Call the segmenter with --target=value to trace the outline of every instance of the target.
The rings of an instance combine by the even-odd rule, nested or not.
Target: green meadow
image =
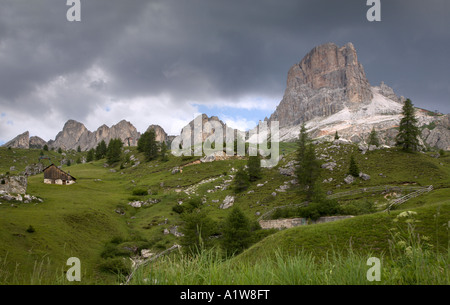
[[[43,199],[42,203],[0,202],[0,284],[73,284],[66,280],[67,258],[77,257],[81,260],[82,278],[81,284],[120,284],[132,270],[131,262],[144,248],[156,254],[180,243],[180,237],[163,232],[184,225],[183,219],[173,208],[196,197],[202,199],[202,210],[217,223],[217,246],[194,257],[177,251],[137,269],[131,284],[354,284],[365,283],[366,259],[373,256],[383,258],[385,284],[406,284],[415,283],[448,284],[450,199],[450,153],[437,158],[435,153],[404,153],[394,148],[375,151],[362,155],[356,145],[341,145],[340,149],[333,148],[331,143],[323,143],[317,146],[317,156],[326,155],[321,163],[327,163],[331,157],[338,165],[332,171],[322,168],[320,181],[332,178],[331,182],[321,183],[324,193],[334,194],[381,186],[396,187],[395,191],[359,192],[336,199],[339,205],[355,213],[352,219],[280,230],[256,230],[251,246],[241,254],[226,259],[219,253],[221,224],[230,212],[219,208],[226,196],[235,196],[234,205],[239,207],[251,221],[255,222],[263,214],[277,207],[302,203],[305,197],[290,182],[295,178],[281,175],[279,170],[295,158],[295,143],[279,143],[283,158],[275,168],[262,170],[262,178],[251,184],[247,191],[234,195],[231,182],[237,169],[248,164],[245,158],[236,158],[208,163],[197,163],[198,157],[169,157],[167,163],[159,160],[149,162],[132,146],[124,156],[124,161],[111,167],[102,160],[62,167],[77,179],[77,183],[69,186],[49,185],[43,183],[43,174],[29,177],[27,193]],[[28,165],[37,162],[42,151],[0,148],[0,174],[18,174]],[[400,271],[407,258],[406,254],[393,246],[399,242],[395,229],[405,233],[409,226],[404,221],[396,222],[397,216],[404,211],[415,211],[413,234],[401,238],[426,238],[415,244],[413,262],[417,268],[404,274]],[[433,191],[408,201],[389,213],[383,211],[391,199],[403,196],[411,192],[411,187],[425,187],[433,184]],[[354,155],[361,171],[371,176],[369,181],[358,179],[348,186],[343,180],[347,175],[350,155]],[[55,151],[45,152],[57,166],[63,157]],[[70,159],[76,160],[87,154],[66,151]],[[152,202],[139,208],[131,207],[128,203],[133,201]],[[430,278],[419,278],[417,270],[426,271]],[[291,185],[285,192],[275,192],[281,185]],[[182,167],[182,172],[172,173],[174,167]],[[15,166],[15,172],[10,172],[10,166]],[[32,225],[34,232],[26,231]],[[41,160],[47,166],[48,160]]]

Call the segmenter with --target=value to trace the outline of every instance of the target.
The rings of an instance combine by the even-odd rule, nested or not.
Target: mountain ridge
[[[373,127],[377,130],[382,144],[393,146],[405,98],[396,94],[393,89],[383,82],[378,86],[371,86],[362,65],[359,61],[356,49],[351,42],[340,47],[332,42],[315,47],[298,63],[293,65],[288,72],[284,96],[270,117],[264,119],[270,123],[278,120],[280,128],[280,141],[292,142],[297,139],[301,126],[304,122],[314,138],[325,139],[332,139],[337,131],[341,137],[356,143],[365,142]],[[89,131],[83,124],[69,119],[54,139],[47,142],[37,137],[30,138],[27,131],[2,146],[18,148],[38,148],[46,144],[52,148],[75,149],[79,146],[83,151],[93,148],[104,139],[106,143],[113,138],[120,138],[125,145],[136,146],[140,134],[130,122],[123,120],[110,127],[103,125],[93,132]],[[450,150],[450,115],[437,116],[428,111],[417,108],[416,114],[422,131],[423,143],[439,149]],[[201,114],[202,125],[220,123],[224,132],[232,132],[236,135],[237,129],[230,128],[216,116],[209,117],[205,114]],[[147,130],[154,129],[158,141],[170,142],[176,136],[169,136],[160,125],[150,125]],[[214,135],[214,130],[203,130],[202,142]],[[192,130],[196,121],[192,120],[180,132],[182,138],[188,127]],[[257,126],[252,130],[257,130]]]

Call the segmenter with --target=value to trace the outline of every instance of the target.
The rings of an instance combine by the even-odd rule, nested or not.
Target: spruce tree
[[[417,151],[419,148],[419,139],[420,131],[417,125],[418,121],[415,115],[415,110],[413,105],[410,99],[407,99],[403,107],[403,117],[400,122],[399,132],[396,138],[396,145],[402,148],[403,151],[410,152]]]
[[[95,155],[95,151],[93,148],[89,150],[87,154],[86,161],[86,162],[90,162],[94,160]]]
[[[120,161],[122,158],[122,150],[123,144],[121,140],[122,139],[112,139],[109,143],[107,149],[106,156],[108,164],[113,164]]]
[[[258,180],[261,179],[261,159],[259,155],[255,156],[250,156],[248,160],[247,167],[248,165],[248,171],[249,181],[253,182]]]
[[[229,214],[226,219],[224,224],[223,231],[222,245],[224,249],[228,255],[238,254],[244,250],[250,245],[252,232],[251,231],[251,225],[250,220],[246,216],[238,207],[234,207]]]
[[[103,139],[97,146],[95,150],[95,158],[96,160],[100,160],[106,157],[107,150],[108,148],[105,141]]]
[[[156,141],[156,134],[155,132],[152,128],[151,130],[146,132],[142,135],[138,141],[138,151],[144,153],[145,156],[147,161],[151,161],[157,158],[158,156],[158,145]]]
[[[297,151],[297,161],[299,166],[296,169],[296,174],[299,185],[302,191],[306,193],[307,200],[310,200],[316,197],[319,197],[318,194],[320,190],[317,182],[320,175],[320,165],[319,161],[316,156],[315,150],[315,146],[312,142],[307,133],[305,126],[303,124],[297,143],[298,144]]]
[[[235,193],[239,193],[245,191],[249,186],[250,185],[249,178],[247,171],[242,168],[240,168],[237,172],[234,179],[234,183],[233,184]]]
[[[160,146],[160,150],[161,160],[164,162],[168,161],[167,146],[165,142],[163,141]]]
[[[181,239],[181,244],[185,252],[192,253],[196,253],[201,250],[208,248],[212,245],[212,241],[209,237],[214,234],[215,222],[203,211],[199,212],[187,213],[182,213],[182,219],[184,222],[184,224],[180,230],[184,235]]]
[[[338,131],[336,131],[334,139],[337,140],[339,140],[340,136],[339,138]]]
[[[380,145],[378,136],[376,131],[374,127],[373,128],[369,136],[368,143],[370,145],[374,145],[378,147]]]
[[[349,169],[348,174],[353,176],[354,177],[359,177],[359,174],[360,172],[353,155],[352,154],[350,161]]]
[[[81,151],[81,147],[79,145],[77,148],[77,152],[80,153]]]

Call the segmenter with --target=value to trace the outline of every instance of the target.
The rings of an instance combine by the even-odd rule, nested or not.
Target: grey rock
[[[353,176],[352,175],[348,175],[344,180],[347,184],[352,184],[355,180]]]
[[[7,147],[16,148],[26,149],[30,148],[29,143],[30,140],[28,131],[27,131],[22,134],[19,135],[10,141],[3,145],[3,147]]]
[[[223,200],[223,204],[220,205],[220,209],[227,209],[231,207],[234,203],[235,197],[231,196],[225,196],[227,197]]]
[[[321,166],[322,168],[327,169],[331,171],[335,170],[334,169],[337,165],[337,163],[333,162],[328,162],[330,163],[326,163]]]
[[[358,60],[355,47],[350,43],[340,48],[331,42],[317,47],[307,54],[300,63],[293,66],[288,73],[287,87],[282,101],[268,121],[280,121],[280,127],[296,125],[310,120],[316,117],[325,117],[339,112],[347,106],[352,107],[359,104],[369,102],[373,97],[370,85],[365,75],[364,69]]]
[[[365,181],[367,181],[371,179],[371,177],[367,174],[361,172],[359,175],[359,177]]]

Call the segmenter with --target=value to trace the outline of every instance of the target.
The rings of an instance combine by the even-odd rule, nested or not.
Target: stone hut
[[[53,164],[52,164],[43,170],[44,174],[44,183],[48,184],[69,185],[73,184],[76,182],[76,178],[75,178],[68,173],[67,173],[63,171]]]

